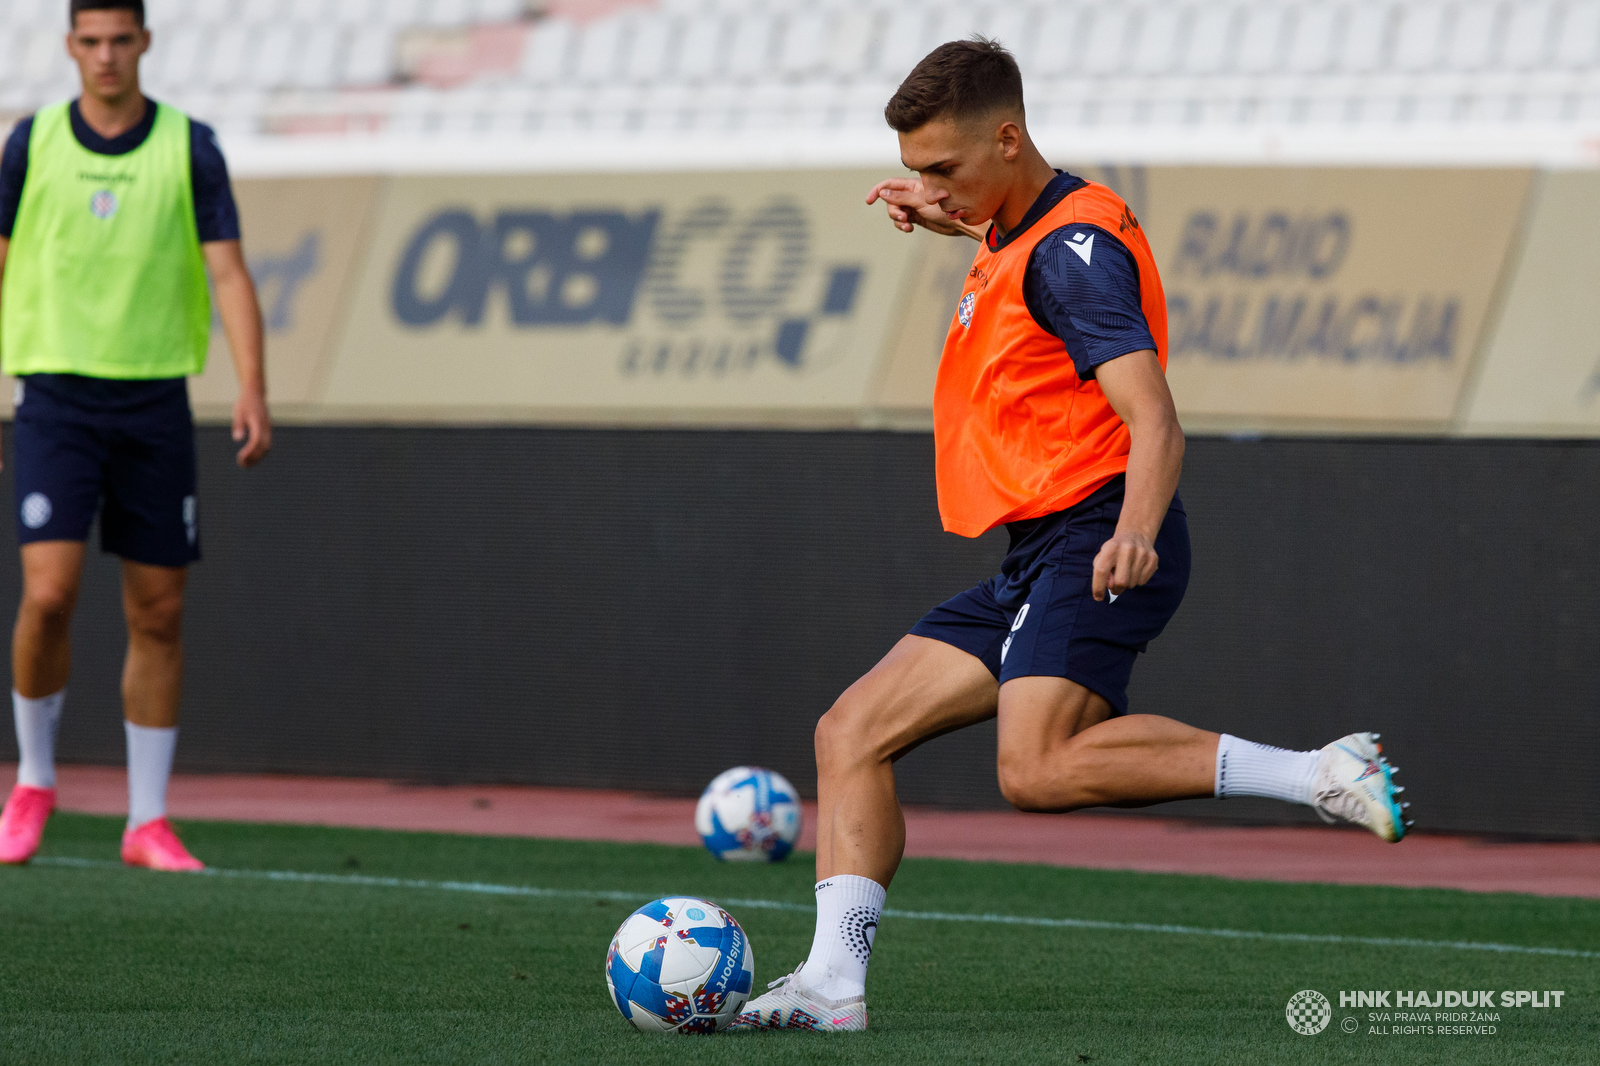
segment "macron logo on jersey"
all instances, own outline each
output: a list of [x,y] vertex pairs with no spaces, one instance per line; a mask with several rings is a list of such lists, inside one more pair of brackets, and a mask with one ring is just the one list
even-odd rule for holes
[[1090,264],[1095,235],[1079,231],[1069,240],[1065,242],[1070,249],[1079,256],[1086,265]]

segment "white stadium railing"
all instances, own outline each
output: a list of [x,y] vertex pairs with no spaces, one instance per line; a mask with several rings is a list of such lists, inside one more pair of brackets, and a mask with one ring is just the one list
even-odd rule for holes
[[[148,91],[214,123],[233,149],[271,170],[273,158],[336,168],[521,164],[632,166],[755,164],[893,160],[894,142],[880,115],[893,87],[934,44],[978,32],[998,37],[1018,54],[1028,85],[1030,124],[1044,143],[1112,155],[1225,161],[1312,157],[1333,161],[1522,161],[1592,165],[1600,156],[1600,0],[1389,2],[1326,0],[940,3],[869,0],[248,0],[150,0],[156,43],[145,70]],[[67,0],[0,0],[0,117],[21,115],[76,88],[61,46]],[[453,145],[443,154],[418,147],[429,139]]]

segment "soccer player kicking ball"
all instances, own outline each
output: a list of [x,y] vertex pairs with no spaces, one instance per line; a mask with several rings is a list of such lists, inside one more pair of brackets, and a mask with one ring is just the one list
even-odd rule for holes
[[1011,543],[999,575],[935,608],[820,719],[815,736],[819,794],[815,938],[804,964],[746,1007],[736,1028],[865,1029],[865,976],[885,897],[904,850],[904,822],[895,791],[893,761],[933,737],[998,716],[998,779],[1005,798],[1022,811],[1061,812],[1096,806],[1138,806],[1192,797],[1260,795],[1312,806],[1327,819],[1353,822],[1396,842],[1407,828],[1374,733],[1351,734],[1318,751],[1292,752],[1204,731],[1161,716],[1128,714],[1127,687],[1135,658],[1163,629],[1183,598],[1189,571],[1189,541],[1178,485],[1184,442],[1164,373],[1168,346],[1164,294],[1146,238],[1133,214],[1111,190],[1052,169],[1027,136],[1019,68],[999,44],[979,39],[942,45],[916,66],[885,108],[906,166],[921,178],[881,182],[866,201],[884,200],[897,227],[971,236],[981,242],[946,340],[933,399],[938,495],[944,528],[972,538],[1005,523]]
[[14,714],[20,753],[18,780],[0,816],[0,862],[23,863],[33,855],[55,802],[54,744],[70,667],[69,629],[91,523],[100,505],[102,548],[122,558],[123,598],[129,641],[122,680],[131,806],[121,855],[126,863],[164,870],[200,869],[165,818],[165,799],[176,742],[182,663],[180,631],[186,566],[200,557],[196,503],[195,443],[185,377],[203,370],[211,328],[208,267],[242,387],[233,416],[240,466],[250,467],[267,455],[271,429],[265,400],[261,321],[256,295],[241,253],[237,213],[222,157],[210,129],[141,94],[137,66],[150,43],[141,0],[71,0],[67,46],[82,75],[82,98],[44,109],[15,128],[0,159],[0,361],[19,380],[13,456],[24,587],[13,642]]

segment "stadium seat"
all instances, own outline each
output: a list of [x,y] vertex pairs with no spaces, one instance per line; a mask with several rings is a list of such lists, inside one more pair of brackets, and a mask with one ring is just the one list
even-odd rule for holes
[[1305,5],[1297,10],[1289,39],[1284,45],[1284,69],[1294,74],[1317,75],[1328,72],[1333,62],[1336,32],[1340,27],[1338,10],[1330,5]]
[[303,89],[322,90],[331,89],[342,81],[340,64],[345,40],[345,33],[336,25],[324,23],[310,27],[299,43],[300,49],[292,68],[293,84]]
[[904,77],[927,51],[929,13],[919,6],[903,5],[890,10],[885,16],[877,62],[877,73],[887,82],[896,83]]
[[624,15],[624,25],[629,27],[622,44],[622,63],[623,77],[636,84],[653,84],[661,81],[668,71],[669,47],[675,24],[666,14],[655,12],[641,12]]
[[521,80],[534,86],[548,86],[557,84],[570,76],[569,62],[574,36],[573,23],[563,19],[550,19],[542,22],[530,33],[525,45],[520,72]]
[[719,72],[723,39],[727,31],[727,19],[719,13],[705,12],[684,19],[675,63],[670,67],[676,76],[691,85],[712,81]]
[[786,79],[795,80],[818,77],[828,69],[828,29],[826,13],[815,8],[808,11],[796,11],[787,17],[781,42],[779,68]]
[[[536,17],[542,5],[521,0],[149,0],[156,41],[145,72],[152,94],[222,109],[233,132],[269,137],[296,131],[368,130],[376,119],[398,134],[545,131],[583,127],[642,133],[734,128],[817,133],[879,122],[886,94],[934,44],[978,31],[993,35],[1014,50],[1025,72],[1033,122],[1060,129],[1267,126],[1378,128],[1400,125],[1448,129],[1512,123],[1584,126],[1600,98],[1600,0],[1155,0],[1135,5],[1116,0],[936,0],[912,3],[887,0],[654,0],[564,7],[574,15]],[[76,77],[60,46],[64,20],[57,0],[0,0],[0,124],[72,91]],[[401,57],[419,48],[478,48],[483,39],[521,50],[519,60],[424,91],[402,86]],[[372,90],[395,87],[393,111]],[[474,27],[501,26],[486,38]]]
[[757,12],[734,20],[731,34],[727,40],[726,73],[731,80],[746,83],[773,79],[780,74],[778,62],[784,48],[793,37],[797,19],[805,17],[793,15],[783,20],[771,12]]
[[1595,2],[1569,3],[1565,10],[1565,17],[1561,23],[1555,59],[1560,68],[1572,70],[1592,69],[1596,61],[1596,53],[1600,46],[1600,3]]
[[297,51],[293,24],[287,23],[278,23],[263,28],[253,61],[246,75],[246,82],[252,87],[265,90],[275,89],[290,84],[290,71],[291,57]]
[[1440,48],[1444,37],[1444,7],[1442,3],[1426,2],[1402,6],[1395,9],[1398,16],[1398,31],[1395,36],[1394,69],[1410,73],[1426,73],[1438,69]]
[[478,22],[507,22],[516,20],[526,8],[526,4],[521,0],[478,0],[475,17]]
[[246,71],[256,49],[256,42],[252,27],[236,23],[222,26],[209,41],[208,51],[200,77],[201,83],[211,88],[227,88],[243,85]]
[[1513,70],[1530,70],[1540,66],[1547,54],[1552,26],[1553,5],[1546,3],[1513,4],[1509,10],[1507,23],[1502,32],[1502,65]]
[[1456,20],[1447,45],[1445,60],[1446,67],[1452,71],[1475,72],[1490,69],[1497,43],[1497,29],[1502,17],[1502,11],[1491,3],[1468,3],[1460,6],[1456,13]]
[[346,84],[358,87],[382,84],[391,80],[395,72],[395,36],[393,30],[380,24],[357,27],[348,47],[345,69]]
[[1080,25],[1083,43],[1077,50],[1078,66],[1085,74],[1115,75],[1130,70],[1131,53],[1137,34],[1138,28],[1133,9],[1105,4],[1093,11],[1087,21],[1087,27]]
[[601,21],[579,30],[575,39],[576,54],[573,60],[573,76],[582,84],[593,86],[608,85],[623,76],[622,53],[624,23],[614,19]]
[[1245,10],[1243,31],[1239,40],[1237,70],[1249,74],[1266,74],[1276,71],[1283,66],[1290,30],[1286,10],[1277,5],[1257,4]]
[[1239,17],[1232,6],[1217,5],[1200,7],[1192,12],[1192,21],[1177,43],[1175,69],[1189,75],[1215,75],[1227,69],[1231,58],[1234,31]]

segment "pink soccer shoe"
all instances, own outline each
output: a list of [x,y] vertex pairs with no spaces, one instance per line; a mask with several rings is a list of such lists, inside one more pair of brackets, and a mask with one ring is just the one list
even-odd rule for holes
[[160,871],[177,872],[203,871],[205,865],[192,856],[176,835],[168,819],[163,816],[126,831],[122,837],[121,856],[124,863],[131,866],[140,866]]
[[22,864],[28,862],[38,849],[45,825],[55,806],[56,789],[16,784],[0,816],[0,864]]

